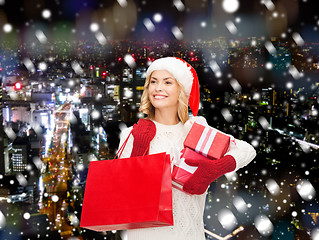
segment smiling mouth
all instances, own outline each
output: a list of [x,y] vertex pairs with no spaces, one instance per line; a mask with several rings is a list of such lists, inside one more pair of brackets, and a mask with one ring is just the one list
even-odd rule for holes
[[154,95],[153,97],[158,100],[166,98],[168,96],[158,95]]

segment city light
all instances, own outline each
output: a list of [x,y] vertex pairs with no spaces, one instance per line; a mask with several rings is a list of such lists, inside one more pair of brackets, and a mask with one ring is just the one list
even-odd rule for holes
[[14,89],[17,90],[21,90],[22,88],[22,84],[20,82],[16,82],[14,85]]
[[[203,116],[209,125],[231,136],[230,145],[226,147],[235,156],[236,166],[247,165],[242,169],[227,173],[210,184],[205,198],[203,222],[207,238],[226,239],[258,239],[262,238],[285,239],[301,239],[309,237],[319,240],[317,179],[319,140],[318,120],[319,112],[318,18],[316,1],[293,1],[286,5],[279,1],[263,0],[252,2],[233,0],[212,1],[174,0],[169,3],[161,2],[117,0],[113,2],[103,1],[63,1],[59,4],[25,5],[23,1],[0,0],[1,10],[0,15],[2,30],[0,52],[0,116],[3,126],[0,130],[0,203],[0,235],[13,238],[40,239],[106,238],[112,240],[125,236],[125,231],[93,232],[80,227],[84,191],[91,161],[114,160],[124,133],[146,115],[138,110],[144,107],[141,102],[147,69],[156,59],[167,56],[182,58],[194,67],[199,78],[200,92],[198,122]],[[256,149],[257,155],[248,165],[245,151],[237,151],[242,144]],[[184,131],[194,119],[189,108]],[[176,133],[170,133],[168,140],[172,140]],[[171,141],[163,141],[163,147]],[[128,193],[121,193],[125,199]],[[200,196],[187,196],[192,199]]]

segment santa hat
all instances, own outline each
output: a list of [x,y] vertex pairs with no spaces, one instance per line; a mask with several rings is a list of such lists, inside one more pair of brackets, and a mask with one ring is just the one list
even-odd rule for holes
[[154,61],[149,67],[146,72],[146,77],[149,77],[153,71],[160,70],[165,70],[172,74],[177,81],[183,86],[185,92],[189,99],[189,105],[191,109],[194,116],[196,116],[198,112],[199,104],[199,83],[197,74],[194,68],[188,63],[182,59],[174,57],[164,57],[166,58],[161,58]]

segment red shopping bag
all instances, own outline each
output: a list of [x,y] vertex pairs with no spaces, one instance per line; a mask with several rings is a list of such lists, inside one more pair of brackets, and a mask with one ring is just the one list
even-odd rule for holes
[[81,227],[97,231],[105,231],[127,229],[156,227],[173,225],[172,202],[172,188],[170,166],[170,156],[164,152],[161,153],[128,158],[90,162],[85,191],[80,224]]

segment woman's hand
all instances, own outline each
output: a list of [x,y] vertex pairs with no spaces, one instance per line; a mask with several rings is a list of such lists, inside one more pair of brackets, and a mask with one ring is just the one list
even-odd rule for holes
[[194,173],[184,185],[183,188],[184,191],[190,194],[202,194],[206,191],[208,187],[212,182],[226,173],[233,171],[236,167],[236,161],[231,155],[227,155],[217,160],[213,160],[209,159],[205,160],[201,159],[202,160],[192,159],[185,159],[185,163],[191,166],[198,167]]
[[134,124],[133,127],[132,134],[134,138],[132,152],[130,157],[141,156],[144,154],[148,154],[148,150],[146,153],[146,151],[149,147],[151,141],[154,137],[156,133],[156,128],[155,124],[151,120],[145,119],[140,119],[137,124]]

